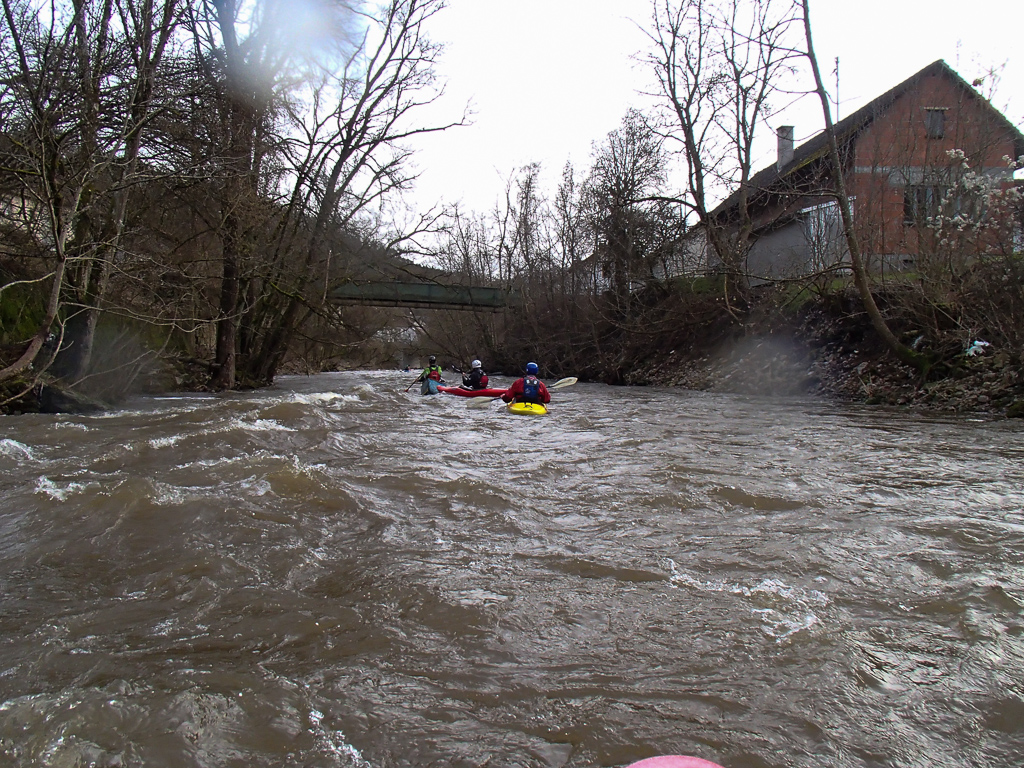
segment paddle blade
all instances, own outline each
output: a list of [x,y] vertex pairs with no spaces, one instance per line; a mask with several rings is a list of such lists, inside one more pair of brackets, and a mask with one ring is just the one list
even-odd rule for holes
[[487,398],[479,397],[470,399],[466,407],[475,408],[486,408],[496,401],[501,399],[499,398]]
[[548,387],[549,390],[556,389],[573,385],[578,382],[578,377],[566,377],[555,382],[555,383]]

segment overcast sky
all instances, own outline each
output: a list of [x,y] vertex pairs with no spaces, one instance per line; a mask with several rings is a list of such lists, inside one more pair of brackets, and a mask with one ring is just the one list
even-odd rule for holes
[[[552,192],[567,159],[582,171],[589,167],[591,147],[617,127],[629,106],[643,108],[650,101],[640,93],[651,90],[650,75],[635,58],[647,49],[647,40],[636,24],[647,25],[652,0],[448,0],[448,7],[431,20],[430,38],[446,45],[439,72],[448,85],[442,105],[451,115],[470,103],[473,124],[417,140],[416,162],[422,173],[411,202],[420,210],[440,201],[461,202],[466,210],[489,211],[516,169],[531,162],[541,162],[545,186]],[[830,73],[839,56],[840,117],[850,113],[935,60],[943,58],[969,82],[994,67],[1003,71],[994,103],[1018,126],[1024,125],[1024,57],[1015,54],[1024,33],[1024,0],[811,0],[811,14],[815,46],[823,72]],[[798,145],[821,129],[820,107],[814,97],[802,97],[769,122],[770,127],[793,123]],[[774,160],[775,136],[769,132],[761,140],[763,160],[755,170]]]

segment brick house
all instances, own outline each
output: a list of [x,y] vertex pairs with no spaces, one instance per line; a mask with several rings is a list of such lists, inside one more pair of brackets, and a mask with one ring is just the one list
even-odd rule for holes
[[[1024,156],[1024,134],[943,61],[939,59],[836,124],[835,129],[861,246],[870,270],[912,267],[935,247],[927,220],[938,213],[959,213],[962,203],[955,193],[958,175],[963,173],[962,159],[950,157],[950,150],[961,150],[971,168],[1005,187],[1015,182],[1005,159]],[[837,207],[831,195],[825,132],[794,148],[792,125],[778,128],[778,155],[776,163],[751,177],[750,213],[755,230],[747,256],[747,271],[752,282],[807,275],[841,265],[848,258]],[[711,213],[711,219],[725,226],[736,217],[737,195],[733,194]],[[704,262],[713,267],[714,257]]]

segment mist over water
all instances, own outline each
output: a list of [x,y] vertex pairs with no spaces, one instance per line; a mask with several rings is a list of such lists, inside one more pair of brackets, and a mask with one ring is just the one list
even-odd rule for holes
[[370,372],[284,378],[264,392],[146,398],[103,416],[8,416],[0,430],[0,765],[27,766],[618,766],[658,753],[695,754],[731,768],[847,766],[1007,766],[1021,763],[1024,745],[1024,446],[1020,424],[782,400],[582,384],[555,391],[549,417],[516,417],[451,397],[404,394],[408,373]]

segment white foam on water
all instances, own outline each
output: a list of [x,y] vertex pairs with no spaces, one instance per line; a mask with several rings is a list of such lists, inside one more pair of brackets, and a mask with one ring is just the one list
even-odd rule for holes
[[810,607],[815,606],[826,606],[830,601],[827,594],[819,590],[791,586],[778,579],[765,578],[752,586],[720,580],[701,580],[679,569],[674,560],[666,557],[666,563],[670,572],[669,581],[673,587],[685,586],[704,592],[727,593],[759,602],[780,603],[779,607],[752,607],[751,612],[761,618],[763,633],[780,643],[799,632],[808,630],[822,622]]
[[752,613],[759,614],[762,618],[762,631],[768,636],[774,639],[779,644],[797,632],[809,629],[819,623],[818,617],[813,613],[808,613],[801,616],[789,617],[773,609],[754,609]]
[[[237,497],[236,487],[234,483],[211,486],[179,486],[167,483],[157,482],[154,486],[153,503],[160,506],[175,506],[184,504],[213,496],[223,496],[225,487],[232,489],[230,496]],[[237,488],[251,496],[263,496],[271,492],[272,486],[267,480],[260,478],[244,478],[237,483]]]
[[302,395],[298,395],[290,401],[311,404],[329,403],[338,401],[345,402],[359,402],[361,399],[358,394],[345,394],[333,392],[321,392]]
[[505,602],[509,599],[506,595],[499,594],[482,589],[471,589],[453,592],[452,591],[451,595],[456,603],[463,606],[478,606],[496,603]]
[[233,418],[220,427],[200,430],[191,434],[182,434],[159,438],[153,438],[147,442],[152,448],[160,448],[172,446],[186,438],[208,436],[234,430],[240,430],[248,432],[296,432],[295,428],[288,427],[273,419],[256,419],[250,422],[239,418]]
[[373,391],[372,387],[363,385],[353,388],[354,394],[350,394],[328,391],[308,393],[293,393],[266,401],[265,405],[295,404],[314,405],[321,405],[339,402],[347,403],[360,402],[363,395],[370,395]]
[[149,399],[160,401],[176,401],[187,400],[191,401],[212,400],[216,399],[215,395],[190,394],[186,395],[170,395],[154,396]]
[[59,501],[64,501],[70,496],[86,489],[86,484],[74,482],[68,483],[62,486],[56,483],[45,476],[41,476],[37,482],[35,492],[47,495],[52,499]]
[[730,592],[737,593],[738,588],[728,584],[722,580],[708,581],[700,580],[684,572],[679,572],[674,561],[668,560],[671,564],[669,581],[674,586],[685,585],[706,592]]
[[151,633],[155,636],[162,637],[170,637],[174,632],[178,624],[177,619],[171,618],[158,623],[153,629]]
[[827,595],[819,590],[809,590],[799,587],[792,587],[777,579],[764,579],[756,585],[743,593],[749,596],[759,593],[777,595],[796,602],[807,602],[815,604],[826,605],[829,601]]
[[228,429],[242,429],[248,431],[258,432],[262,431],[271,432],[275,431],[292,432],[298,431],[294,428],[288,427],[273,419],[257,419],[252,422],[247,422],[240,419],[233,419],[229,425]]
[[250,454],[198,460],[175,465],[173,469],[177,471],[231,467],[238,467],[249,476],[237,476],[237,472],[229,472],[229,476],[211,475],[210,485],[180,485],[164,482],[154,482],[153,503],[163,506],[179,505],[198,500],[226,496],[237,498],[241,495],[252,497],[263,497],[274,492],[273,482],[264,476],[265,471],[273,473],[280,471],[290,472],[307,477],[327,471],[324,464],[305,464],[297,456],[285,457],[275,456],[263,450]]
[[29,447],[15,440],[5,438],[0,441],[0,455],[5,455],[14,458],[23,458],[34,461],[36,458]]
[[251,478],[243,480],[240,484],[241,488],[253,496],[263,496],[271,492],[272,488],[271,484],[266,480],[262,478]]
[[153,503],[160,506],[170,506],[183,504],[190,499],[195,494],[186,494],[184,488],[163,483],[155,483],[154,490]]
[[149,445],[154,448],[160,448],[172,446],[181,440],[184,435],[175,435],[163,438],[154,438],[149,441]]
[[347,741],[344,733],[339,730],[328,730],[323,725],[323,714],[314,709],[309,712],[309,717],[313,730],[313,734],[319,747],[337,756],[346,760],[345,765],[355,768],[372,768],[371,764],[363,758],[361,752]]
[[[131,419],[153,417],[153,411],[147,410],[137,409],[135,410],[114,410],[98,412],[93,414],[89,414],[89,419],[102,420]],[[167,409],[161,413],[170,413],[181,412],[185,409]]]
[[206,469],[218,467],[229,466],[233,464],[243,464],[250,465],[256,460],[261,460],[271,456],[268,452],[261,450],[254,453],[243,456],[239,456],[233,455],[210,459],[202,459],[175,465],[174,470],[184,470],[200,468]]
[[54,429],[68,430],[72,430],[84,432],[88,432],[91,431],[90,427],[79,422],[64,421],[62,422],[56,422],[52,425]]

